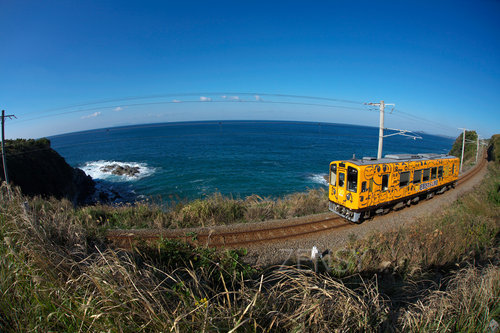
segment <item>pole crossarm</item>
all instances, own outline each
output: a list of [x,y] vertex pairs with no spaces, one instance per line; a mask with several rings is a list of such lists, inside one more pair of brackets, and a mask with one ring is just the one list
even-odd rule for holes
[[384,114],[385,106],[388,105],[395,106],[395,104],[391,103],[385,103],[383,100],[379,102],[381,103],[364,103],[365,105],[378,106],[379,106],[380,111],[379,132],[379,139],[378,146],[377,159],[381,159],[382,157],[383,141],[384,135],[383,130],[384,132]]
[[411,131],[398,129],[389,128],[385,128],[385,130],[388,130],[397,131],[396,133],[392,133],[390,134],[384,135],[384,137],[388,137],[396,135],[399,135],[409,137],[416,139],[423,139],[422,137],[416,134]]

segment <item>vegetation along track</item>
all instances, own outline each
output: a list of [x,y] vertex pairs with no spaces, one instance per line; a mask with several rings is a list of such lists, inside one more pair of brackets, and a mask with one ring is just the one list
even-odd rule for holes
[[[278,221],[227,226],[220,226],[209,228],[197,228],[170,230],[153,230],[149,229],[139,230],[108,230],[106,237],[118,247],[129,249],[138,241],[154,241],[160,239],[176,239],[197,244],[202,246],[236,248],[261,243],[285,240],[307,236],[318,233],[324,233],[329,231],[355,227],[352,223],[330,213],[326,213],[302,218],[298,218],[285,221]],[[457,187],[465,183],[486,166],[486,158],[483,157],[479,164],[459,177]]]

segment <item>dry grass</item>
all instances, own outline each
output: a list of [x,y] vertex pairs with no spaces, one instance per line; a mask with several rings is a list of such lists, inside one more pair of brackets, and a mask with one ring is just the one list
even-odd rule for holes
[[[485,331],[493,318],[500,322],[498,246],[499,209],[498,196],[499,171],[490,169],[491,176],[473,194],[465,196],[441,217],[420,223],[420,227],[353,241],[343,257],[349,268],[341,274],[321,273],[284,266],[255,271],[240,260],[241,252],[221,252],[165,241],[154,248],[140,247],[131,252],[117,251],[107,246],[100,234],[100,226],[66,201],[34,199],[25,205],[26,198],[16,191],[10,196],[4,185],[0,189],[0,331],[121,331],[125,332],[156,331],[313,332],[350,331],[366,332],[379,331]],[[273,210],[266,205],[288,205],[253,197],[249,206],[269,214]],[[294,203],[288,207],[287,214],[297,214],[315,206],[298,194],[294,200],[307,203],[299,210]],[[458,270],[456,264],[464,260],[477,263]],[[385,273],[380,273],[380,262],[391,262]],[[436,278],[435,266],[445,278]],[[425,278],[436,282],[421,283]]]
[[468,267],[460,270],[450,279],[444,291],[436,290],[432,291],[424,299],[413,304],[402,314],[399,323],[402,330],[410,332],[421,331],[444,332],[456,332],[475,331],[480,328],[485,332],[494,318],[498,321],[500,314],[500,266],[487,266],[486,268],[480,269],[472,267]]
[[328,204],[327,191],[323,189],[312,189],[305,192],[288,195],[282,198],[265,198],[255,195],[242,199],[236,199],[216,193],[204,198],[185,203],[179,202],[169,207],[156,203],[140,202],[133,205],[110,206],[100,204],[81,208],[75,213],[87,224],[96,224],[102,227],[119,228],[176,228],[199,227],[261,221],[294,217],[324,212],[328,211]]
[[371,282],[353,290],[333,278],[293,268],[263,272],[254,279],[249,278],[253,271],[239,261],[235,252],[222,254],[206,249],[194,249],[186,245],[165,243],[157,248],[143,248],[132,253],[116,251],[101,244],[97,233],[88,231],[76,216],[68,212],[70,204],[63,201],[34,201],[34,208],[25,209],[24,198],[19,192],[9,199],[4,185],[1,189],[0,198],[6,204],[1,207],[0,261],[1,273],[0,330],[7,331],[227,331],[235,330],[242,331],[325,331],[338,327],[368,330],[382,320],[379,314],[388,313]]

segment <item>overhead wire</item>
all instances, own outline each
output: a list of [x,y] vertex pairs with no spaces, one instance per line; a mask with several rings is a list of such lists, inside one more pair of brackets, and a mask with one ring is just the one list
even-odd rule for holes
[[[124,104],[119,105],[125,107],[132,107],[154,105],[174,104],[193,103],[245,103],[268,104],[276,104],[293,105],[310,106],[345,109],[361,111],[369,111],[365,108],[359,108],[347,106],[327,104],[311,103],[298,102],[276,101],[256,101],[236,100],[238,101],[230,100],[202,101],[173,101],[151,102],[140,103]],[[17,123],[60,116],[70,114],[111,109],[117,106],[100,106],[102,107],[97,107],[75,110],[52,114],[38,116],[25,119],[20,119]]]
[[262,93],[256,92],[191,92],[189,93],[177,93],[159,94],[151,95],[133,96],[118,98],[114,98],[92,101],[76,104],[37,111],[23,113],[26,115],[41,112],[45,113],[49,112],[69,109],[77,107],[81,107],[99,104],[110,103],[114,103],[124,101],[147,99],[166,98],[193,96],[200,96],[204,95],[213,96],[215,95],[220,96],[236,96],[234,95],[253,96],[282,97],[287,98],[297,98],[326,101],[347,103],[350,104],[364,104],[361,102],[351,100],[322,97],[301,95],[285,94]]
[[439,128],[449,130],[457,130],[456,128],[434,121],[424,118],[423,117],[414,115],[403,111],[398,108],[396,108],[394,113],[391,113],[394,115],[412,120],[422,121],[432,125]]
[[[236,102],[251,103],[273,104],[294,105],[335,108],[360,111],[379,111],[370,107],[355,107],[343,105],[337,105],[321,103],[298,102],[290,101],[268,101],[260,99],[254,101],[239,99],[234,100],[188,101],[161,101],[125,104],[100,106],[75,110],[70,110],[73,108],[109,103],[147,99],[183,97],[190,96],[201,96],[205,95],[212,96],[219,96],[229,98],[243,96],[274,97],[281,98],[304,99],[352,104],[363,106],[364,102],[343,99],[303,95],[257,92],[190,92],[188,93],[178,93],[158,94],[105,99],[92,101],[44,110],[44,115],[36,116],[25,119],[20,119],[17,123],[77,113],[110,109],[118,107],[131,107],[168,104],[197,103],[232,103]],[[391,112],[392,115],[414,121],[424,122],[439,129],[448,131],[457,129],[450,126],[403,111],[399,108],[395,108],[395,112]],[[55,113],[49,113],[56,111],[67,110],[69,111]],[[28,115],[38,113],[37,111],[23,114]]]

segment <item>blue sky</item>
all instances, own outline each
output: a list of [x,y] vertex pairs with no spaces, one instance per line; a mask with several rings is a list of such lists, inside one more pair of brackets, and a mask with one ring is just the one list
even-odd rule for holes
[[[378,126],[378,114],[364,106],[363,102],[397,103],[394,112],[386,116],[386,126],[453,136],[459,135],[458,127],[475,128],[484,138],[500,132],[500,0],[462,1],[326,1],[322,2],[286,1],[219,2],[143,1],[0,1],[0,107],[19,118],[7,121],[7,137],[39,137],[74,131],[128,124],[192,120],[245,119],[296,120],[349,123]],[[309,99],[295,96],[317,96],[334,100]]]

